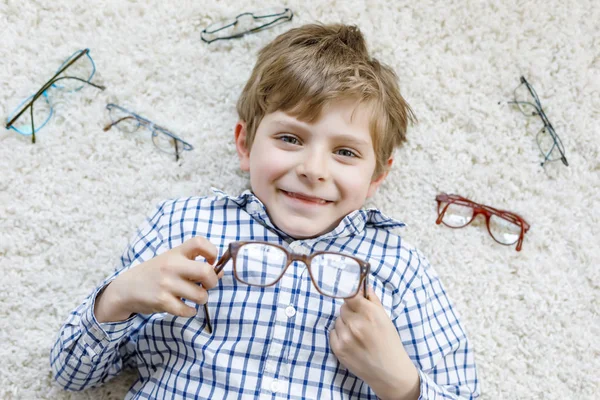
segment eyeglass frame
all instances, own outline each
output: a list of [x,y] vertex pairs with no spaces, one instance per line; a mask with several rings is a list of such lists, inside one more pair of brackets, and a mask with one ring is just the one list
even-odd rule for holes
[[[106,108],[109,112],[113,107],[131,115],[122,118],[107,125],[103,129],[105,132],[109,130],[114,126],[118,126],[119,123],[129,118],[134,119],[138,122],[138,127],[141,125],[150,130],[154,136],[154,131],[158,131],[170,137],[174,141],[175,147],[175,154],[177,162],[180,158],[179,153],[179,148],[176,142],[181,142],[183,145],[182,151],[190,151],[195,148],[189,143],[185,141],[175,134],[145,118],[118,105],[113,103],[107,103]],[[155,145],[155,147],[159,147]]]
[[[39,97],[43,95],[47,98],[46,91],[58,81],[64,79],[74,79],[97,88],[101,90],[105,90],[106,86],[95,84],[89,81],[93,76],[95,72],[95,65],[89,54],[90,50],[87,48],[83,50],[79,50],[80,54],[78,55],[65,65],[60,68],[50,80],[43,85],[41,89],[36,92],[31,98],[31,99],[11,120],[6,123],[6,129],[12,129],[20,133],[13,125],[20,116],[30,107],[30,112],[32,132],[32,144],[36,144],[35,130],[33,112],[33,104]],[[67,76],[56,78],[84,55],[87,55],[92,61],[92,65],[94,69],[91,76],[86,80],[77,77]]]
[[[438,205],[438,217],[436,221],[437,226],[442,223],[446,226],[453,229],[458,229],[463,228],[472,223],[479,214],[483,214],[486,219],[486,225],[489,235],[498,243],[507,246],[512,246],[517,242],[516,251],[521,251],[522,245],[524,238],[524,234],[529,230],[530,226],[521,216],[513,212],[497,209],[490,206],[477,203],[458,195],[452,194],[441,193],[436,196],[436,201]],[[496,215],[498,217],[508,221],[520,227],[519,239],[514,243],[509,244],[500,242],[495,238],[490,229],[489,223],[492,215]],[[473,210],[473,215],[469,222],[462,226],[457,227],[449,225],[442,220],[450,204],[456,204],[472,208]],[[440,212],[441,203],[447,203],[445,207]]]
[[[309,255],[299,254],[291,252],[282,246],[277,244],[263,241],[237,241],[235,242],[230,242],[228,248],[219,260],[215,266],[214,271],[217,275],[222,271],[227,263],[232,260],[233,273],[236,280],[249,286],[262,287],[267,287],[274,286],[282,278],[289,267],[295,261],[300,261],[305,264],[314,287],[321,295],[336,299],[347,299],[356,296],[360,291],[360,286],[362,285],[365,299],[369,299],[367,288],[368,284],[368,278],[370,271],[370,263],[350,255],[344,253],[329,251],[318,251],[314,252]],[[351,259],[355,261],[359,264],[361,273],[356,292],[349,296],[333,296],[323,293],[317,285],[312,273],[311,264],[312,259],[316,256],[326,254],[340,255]],[[236,263],[238,252],[243,246],[249,244],[260,244],[275,247],[284,252],[287,258],[287,264],[282,269],[281,273],[272,283],[264,285],[258,284],[250,284],[239,278],[236,267]],[[207,304],[204,304],[204,309],[206,324],[205,328],[211,335],[213,330],[210,316]]]
[[[219,40],[227,40],[239,38],[249,33],[253,33],[274,25],[279,22],[284,22],[291,21],[294,15],[292,9],[285,7],[281,13],[261,16],[257,17],[253,14],[261,10],[250,12],[245,12],[231,18],[233,22],[212,31],[207,31],[208,28],[216,23],[210,25],[201,31],[201,40],[208,44],[212,43]],[[279,17],[274,20],[263,25],[230,36],[218,37],[212,40],[205,39],[204,34],[213,34],[236,25],[241,17],[246,15],[250,15],[255,21],[262,18]],[[285,15],[289,12],[289,16]]]
[[[508,101],[507,104],[516,104],[524,115],[529,117],[530,115],[524,112],[520,105],[521,104],[526,104],[533,107],[536,111],[532,115],[538,114],[543,121],[544,126],[540,132],[547,129],[554,142],[554,144],[551,149],[547,154],[544,154],[538,142],[538,146],[544,158],[540,165],[543,167],[547,162],[551,162],[561,160],[565,166],[569,166],[562,141],[555,131],[544,111],[538,96],[532,85],[528,82],[524,76],[520,76],[520,85],[513,90],[514,101]],[[526,101],[517,101],[517,91],[523,84],[527,88],[534,100],[536,104]],[[549,157],[553,150],[555,145],[557,147],[562,157],[556,159],[550,160]]]

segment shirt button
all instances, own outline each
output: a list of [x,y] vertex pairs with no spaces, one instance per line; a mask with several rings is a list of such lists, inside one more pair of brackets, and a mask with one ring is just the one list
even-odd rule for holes
[[274,394],[275,393],[279,390],[279,381],[275,379],[275,380],[272,381],[271,386],[271,390]]
[[296,312],[295,308],[293,306],[290,305],[285,309],[285,313],[288,318],[291,318],[295,316]]

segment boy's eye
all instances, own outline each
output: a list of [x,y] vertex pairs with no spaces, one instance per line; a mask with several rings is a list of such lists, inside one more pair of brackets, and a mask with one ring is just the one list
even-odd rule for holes
[[282,135],[278,137],[278,139],[286,143],[294,144],[295,145],[300,144],[299,140],[295,137],[290,135]]
[[336,153],[342,156],[347,157],[358,157],[358,155],[354,152],[350,150],[346,149],[339,149],[341,150],[337,150]]

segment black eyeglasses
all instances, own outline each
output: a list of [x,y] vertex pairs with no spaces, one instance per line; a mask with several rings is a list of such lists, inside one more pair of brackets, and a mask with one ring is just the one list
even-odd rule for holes
[[[104,91],[104,86],[98,85],[90,82],[96,71],[94,62],[89,53],[90,49],[83,49],[75,52],[61,65],[54,76],[47,82],[33,95],[24,100],[9,116],[7,120],[6,129],[11,129],[23,135],[32,136],[32,143],[36,143],[36,138],[35,133],[43,128],[50,119],[53,114],[53,109],[50,103],[48,91],[51,87],[69,92],[79,91],[85,85],[89,85]],[[64,73],[69,68],[69,75],[59,76]],[[25,112],[29,110],[28,114]]]
[[540,165],[543,166],[548,162],[561,160],[565,166],[569,166],[565,154],[565,150],[561,140],[555,131],[547,116],[542,108],[541,103],[534,89],[527,81],[522,75],[520,79],[521,84],[514,90],[514,100],[507,103],[517,105],[520,111],[527,117],[532,117],[539,116],[544,124],[542,128],[536,136],[538,146],[544,158]]
[[104,127],[103,131],[108,131],[112,126],[116,126],[120,130],[127,133],[132,133],[137,131],[141,125],[150,130],[152,135],[152,140],[156,148],[161,151],[175,156],[177,161],[180,159],[180,150],[189,151],[193,150],[193,146],[179,137],[175,134],[143,117],[115,104],[109,103],[106,107],[109,113],[112,122]]
[[251,12],[247,12],[240,14],[235,17],[220,21],[209,26],[201,32],[201,39],[208,44],[218,40],[223,40],[237,38],[241,37],[248,33],[253,33],[278,24],[289,21],[293,18],[293,13],[289,8],[277,7]]

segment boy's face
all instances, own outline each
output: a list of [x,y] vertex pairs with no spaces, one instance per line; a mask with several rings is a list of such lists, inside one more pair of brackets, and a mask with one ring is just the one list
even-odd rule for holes
[[[297,239],[315,237],[334,229],[346,215],[362,207],[366,199],[373,195],[387,174],[372,179],[377,161],[369,128],[369,115],[364,106],[358,106],[355,100],[336,101],[323,109],[320,119],[313,123],[302,122],[286,113],[278,111],[265,115],[258,127],[251,149],[246,148],[246,126],[241,120],[236,127],[236,143],[242,170],[249,171],[252,191],[263,202],[272,221],[278,228]],[[391,157],[387,165],[392,163]]]

